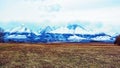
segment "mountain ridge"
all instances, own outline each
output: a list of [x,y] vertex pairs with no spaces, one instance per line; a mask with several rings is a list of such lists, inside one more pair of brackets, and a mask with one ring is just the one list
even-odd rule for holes
[[[28,28],[23,25],[22,25],[18,27],[13,28],[12,30],[8,31],[8,33],[5,37],[7,40],[7,38],[10,39],[17,39],[17,36],[19,36],[18,39],[21,37],[24,37],[25,39],[28,38],[32,41],[33,40],[35,40],[39,42],[41,40],[46,40],[48,43],[51,39],[51,41],[54,40],[55,42],[54,38],[59,41],[59,39],[66,38],[65,42],[66,41],[71,41],[73,40],[75,42],[79,42],[87,40],[92,41],[114,41],[115,39],[116,38],[105,33],[100,33],[102,32],[98,33],[93,31],[88,31],[90,30],[86,28],[79,25],[75,25],[77,24],[73,25],[70,25],[64,26],[57,28],[53,28],[55,27],[48,26],[44,28],[39,32],[34,32]],[[67,36],[69,33],[70,35],[67,37]],[[62,35],[60,38],[59,35]],[[47,40],[48,39],[50,40]]]

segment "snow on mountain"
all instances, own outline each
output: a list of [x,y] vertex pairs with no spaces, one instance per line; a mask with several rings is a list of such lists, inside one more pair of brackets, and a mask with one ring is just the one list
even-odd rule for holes
[[31,30],[27,28],[23,25],[18,27],[17,27],[13,29],[10,31],[8,31],[8,34],[7,32],[4,38],[5,41],[8,42],[11,40],[11,41],[22,42],[27,42],[34,41],[35,38],[40,35],[39,33],[31,31]]
[[75,32],[75,34],[93,34],[93,32],[91,31],[86,30],[79,27],[76,27]]
[[21,25],[21,26],[13,28],[12,30],[7,30],[6,32],[19,34],[20,32],[20,34],[25,33],[29,34],[32,33],[36,35],[40,35],[41,34],[35,31],[33,31],[23,25]]
[[[36,33],[38,32],[34,32],[27,28],[23,25],[20,26],[13,29],[9,31],[7,31],[11,33],[6,33],[5,38],[5,40],[14,39],[12,40],[17,39],[17,40],[21,39],[19,40],[24,39],[24,40],[27,39],[33,39],[31,40],[36,39],[34,40],[38,39],[37,41],[41,40],[45,40],[42,38],[47,38],[48,41],[48,39],[53,40],[55,39],[53,37],[57,38],[55,40],[57,41],[59,40],[60,42],[62,38],[63,41],[63,38],[65,43],[67,40],[71,42],[80,42],[88,40],[88,41],[91,40],[98,41],[102,41],[111,40],[112,37],[116,38],[115,37],[117,34],[118,33],[109,35],[105,33],[101,33],[94,31],[90,31],[92,30],[83,27],[79,25],[73,24],[74,25],[69,25],[60,27],[56,29],[56,28],[49,26],[46,27],[41,29],[40,32]],[[46,33],[50,33],[48,35],[44,34]],[[62,35],[64,36],[59,36]],[[47,37],[49,36],[50,38]],[[72,33],[72,37],[71,35]]]
[[76,42],[80,42],[81,40],[85,40],[86,38],[81,37],[74,35],[72,37],[71,35],[68,39],[69,41]]
[[92,40],[99,41],[111,40],[111,37],[109,36],[98,36],[94,38],[92,38]]
[[10,35],[5,38],[12,39],[27,39],[27,36],[25,35]]
[[18,34],[19,35],[11,34],[13,35],[9,35],[4,38],[4,42],[30,42],[28,41],[29,39],[26,35],[22,35]]
[[54,33],[65,34],[93,34],[93,32],[88,30],[81,26],[77,25],[75,25],[77,26],[73,25],[68,26],[70,25],[63,27],[61,27],[59,28],[50,32],[50,33]]
[[55,30],[49,32],[51,33],[55,33],[62,34],[73,34],[73,30],[71,29],[66,28],[68,27],[61,27]]
[[120,33],[109,33],[110,36],[115,37],[119,35]]
[[40,33],[42,34],[43,33],[49,33],[54,30],[55,30],[55,29],[49,26],[46,27],[42,29],[41,29]]
[[11,30],[10,29],[10,33],[31,33],[31,30],[27,28],[23,25],[20,26],[15,28]]
[[38,36],[41,35],[41,34],[37,32],[33,32],[34,34]]

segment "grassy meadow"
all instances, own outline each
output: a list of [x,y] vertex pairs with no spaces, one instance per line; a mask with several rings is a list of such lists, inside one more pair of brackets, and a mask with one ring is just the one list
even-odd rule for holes
[[120,46],[119,46],[112,44],[92,43],[79,44],[77,43],[64,43],[42,44],[26,44],[8,43],[0,43],[0,68],[120,68]]

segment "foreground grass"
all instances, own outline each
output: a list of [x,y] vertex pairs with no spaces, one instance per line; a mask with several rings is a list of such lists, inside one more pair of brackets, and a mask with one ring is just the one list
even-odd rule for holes
[[96,43],[89,44],[9,44],[11,43],[7,44],[0,43],[0,68],[119,68],[120,66],[120,46],[115,46],[112,44],[94,44]]

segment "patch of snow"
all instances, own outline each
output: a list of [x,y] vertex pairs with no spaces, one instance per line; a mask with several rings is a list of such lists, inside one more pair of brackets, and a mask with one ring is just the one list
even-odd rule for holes
[[92,40],[101,41],[110,40],[112,38],[109,36],[96,36],[98,37],[92,38]]
[[87,38],[80,37],[75,35],[71,36],[68,38],[68,40],[73,41],[77,41],[78,42]]
[[37,32],[33,32],[34,34],[38,36],[38,35],[42,35],[41,34]]
[[6,37],[9,39],[27,39],[27,36],[25,35],[10,35]]

